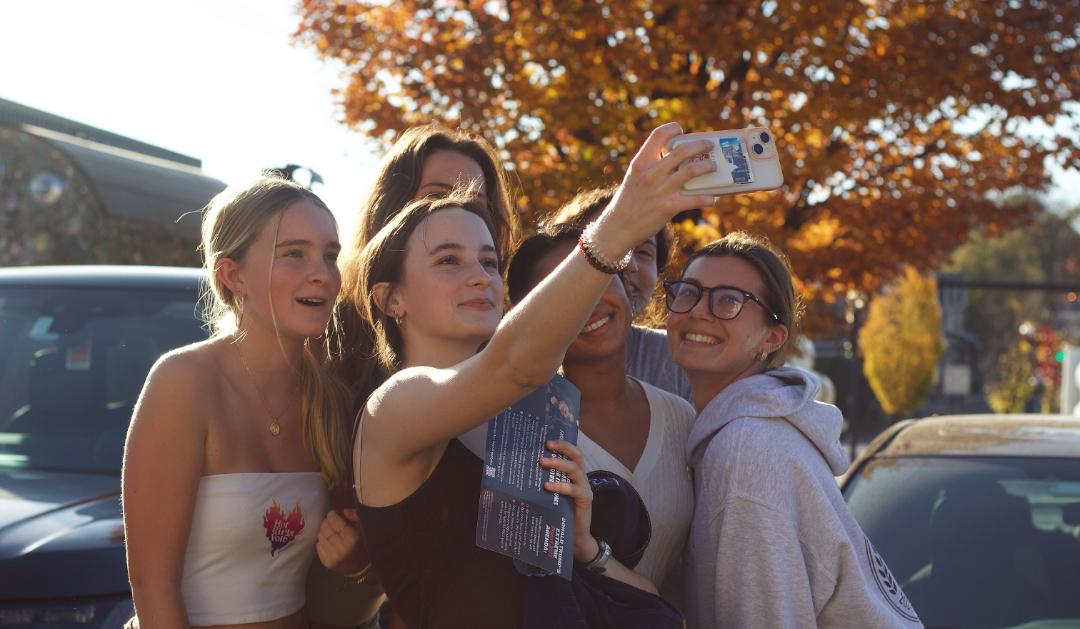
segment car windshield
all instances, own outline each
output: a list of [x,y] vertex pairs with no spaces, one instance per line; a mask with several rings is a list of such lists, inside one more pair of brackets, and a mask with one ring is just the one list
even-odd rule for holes
[[0,468],[14,467],[119,474],[123,446],[132,410],[149,368],[163,352],[207,337],[195,314],[197,295],[194,290],[0,287]]
[[934,627],[1042,627],[1039,621],[1057,620],[1053,627],[1080,625],[1080,459],[977,457],[911,457],[871,459],[847,487],[844,493],[853,514],[885,560],[928,629]]

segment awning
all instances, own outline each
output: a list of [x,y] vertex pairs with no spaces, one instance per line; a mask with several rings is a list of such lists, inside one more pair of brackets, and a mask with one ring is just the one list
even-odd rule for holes
[[72,160],[91,184],[106,215],[128,218],[147,222],[173,230],[184,237],[198,240],[201,218],[197,211],[204,207],[211,198],[226,187],[223,182],[205,175],[197,168],[29,125],[20,125],[20,129],[53,145]]

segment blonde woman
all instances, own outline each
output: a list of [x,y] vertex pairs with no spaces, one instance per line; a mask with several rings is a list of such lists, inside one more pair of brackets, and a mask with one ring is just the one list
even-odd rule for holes
[[167,353],[150,372],[135,411],[126,443],[122,485],[128,566],[138,623],[145,627],[234,626],[280,629],[303,627],[304,585],[317,545],[324,562],[341,572],[359,568],[348,527],[338,535],[340,516],[327,514],[327,489],[341,486],[347,470],[348,418],[346,392],[325,374],[309,343],[324,334],[340,289],[337,226],[325,204],[311,192],[284,179],[264,178],[239,188],[230,188],[213,199],[204,216],[202,247],[209,284],[211,339]]

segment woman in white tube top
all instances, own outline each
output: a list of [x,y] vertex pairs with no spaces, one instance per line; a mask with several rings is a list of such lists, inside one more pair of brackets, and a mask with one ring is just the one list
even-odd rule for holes
[[202,250],[208,275],[211,339],[165,354],[151,371],[135,411],[127,441],[123,473],[124,518],[130,579],[139,625],[149,628],[240,625],[278,629],[304,627],[305,580],[316,550],[326,566],[345,573],[359,569],[355,535],[349,527],[335,537],[342,521],[328,511],[327,489],[340,485],[348,468],[348,420],[344,390],[326,375],[308,340],[324,336],[340,287],[337,226],[325,204],[312,192],[281,178],[263,178],[241,188],[231,188],[216,196],[204,213]]

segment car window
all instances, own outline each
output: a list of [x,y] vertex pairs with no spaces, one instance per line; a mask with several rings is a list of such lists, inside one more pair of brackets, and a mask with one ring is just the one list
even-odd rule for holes
[[207,337],[196,315],[197,292],[178,290],[0,287],[0,466],[119,474],[128,421],[148,370],[163,352]]
[[905,593],[927,627],[1008,627],[1045,619],[1074,619],[1080,623],[1080,459],[972,457],[910,457],[871,460],[845,488],[845,497],[853,514],[902,585]]

